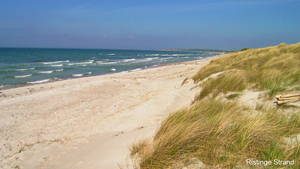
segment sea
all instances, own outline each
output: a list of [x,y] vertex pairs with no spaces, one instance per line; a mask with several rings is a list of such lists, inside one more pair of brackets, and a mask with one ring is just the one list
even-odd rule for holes
[[210,57],[217,55],[216,53],[202,52],[165,51],[145,50],[123,50],[101,49],[74,49],[24,48],[0,48],[0,89],[43,83],[54,81],[100,75],[121,72],[129,72],[138,71],[155,67],[165,64],[190,61]]

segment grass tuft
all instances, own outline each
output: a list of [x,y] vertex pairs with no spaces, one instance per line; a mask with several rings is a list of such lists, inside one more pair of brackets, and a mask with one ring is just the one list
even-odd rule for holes
[[291,86],[296,86],[300,84],[300,72],[299,68],[300,62],[300,43],[295,44],[291,45],[282,44],[278,45],[279,46],[257,49],[250,49],[238,52],[216,59],[212,61],[208,65],[204,67],[195,75],[193,77],[194,83],[202,80],[217,72],[235,69],[241,70],[247,78],[247,83],[251,85],[254,89],[263,90],[270,90],[269,96],[274,96],[275,93],[285,90]]
[[[280,159],[286,161],[290,161],[294,160],[295,164],[292,166],[278,166],[289,168],[300,168],[300,143],[293,138],[300,133],[300,111],[295,108],[292,113],[287,114],[284,107],[272,108],[265,107],[264,104],[257,104],[255,110],[246,107],[231,99],[238,97],[243,90],[248,89],[263,90],[268,92],[268,97],[274,96],[275,94],[283,91],[296,90],[300,90],[300,72],[299,68],[300,62],[300,43],[292,45],[282,44],[277,46],[259,49],[249,49],[230,54],[211,61],[208,65],[202,68],[193,78],[194,82],[201,81],[215,73],[223,72],[214,78],[209,78],[201,84],[202,89],[192,105],[169,115],[162,123],[152,141],[147,140],[143,140],[132,145],[131,150],[131,156],[135,157],[137,165],[141,168],[183,168],[191,165],[191,161],[197,162],[198,167],[202,162],[209,168],[248,168],[252,166],[246,165],[245,161],[249,159],[262,161]],[[228,101],[225,101],[220,98],[220,93],[224,94]],[[292,140],[293,144],[287,142],[286,139]],[[273,164],[270,168],[278,167]]]
[[[294,155],[298,157],[298,152],[294,153],[283,145],[281,138],[300,132],[299,114],[296,114],[289,118],[286,114],[281,113],[276,109],[271,109],[258,116],[248,116],[244,109],[235,102],[228,102],[217,99],[207,99],[195,103],[190,107],[179,111],[170,115],[164,120],[156,134],[151,146],[148,146],[147,154],[146,151],[137,151],[135,155],[139,156],[139,163],[141,168],[167,168],[171,166],[175,163],[181,163],[186,164],[192,158],[196,158],[210,166],[232,167],[241,164],[245,164],[245,159],[272,160],[277,159],[288,160],[292,160]],[[143,147],[138,148],[143,150]]]
[[219,93],[223,93],[225,94],[229,92],[240,92],[245,89],[246,89],[247,83],[247,79],[244,71],[233,70],[233,71],[224,72],[215,78],[211,78],[206,81],[202,84],[202,90],[199,96],[196,96],[195,100],[200,100],[207,96],[211,93],[213,93],[213,97],[217,96]]

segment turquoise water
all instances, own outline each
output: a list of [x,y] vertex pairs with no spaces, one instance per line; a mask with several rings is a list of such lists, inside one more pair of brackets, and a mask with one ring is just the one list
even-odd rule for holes
[[94,49],[42,49],[20,48],[0,48],[0,88],[6,88],[32,84],[42,83],[66,79],[100,75],[119,72],[139,71],[140,70],[160,66],[161,64],[172,63],[189,61],[209,57],[216,55],[215,53],[197,52],[162,51],[130,50],[116,50]]

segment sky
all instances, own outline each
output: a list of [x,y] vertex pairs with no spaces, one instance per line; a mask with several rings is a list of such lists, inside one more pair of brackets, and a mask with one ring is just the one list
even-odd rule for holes
[[156,50],[168,48],[191,49],[206,49],[239,50],[243,48],[257,48],[277,45],[281,43],[292,44],[300,42],[300,0],[97,0],[20,0],[0,0],[0,47],[22,47],[45,48],[85,48],[108,49],[129,49]]

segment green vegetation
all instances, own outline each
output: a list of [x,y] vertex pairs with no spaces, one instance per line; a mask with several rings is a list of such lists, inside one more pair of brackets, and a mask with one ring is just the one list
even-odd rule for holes
[[[215,81],[222,81],[225,77],[233,79],[232,83],[236,83],[236,85],[241,85],[238,90],[241,91],[245,89],[245,87],[242,87],[244,83],[248,84],[247,87],[252,89],[261,90],[269,90],[269,97],[274,96],[274,94],[278,92],[290,90],[294,90],[294,88],[299,88],[300,78],[300,43],[292,45],[281,44],[277,46],[259,49],[250,49],[243,51],[237,52],[214,60],[209,64],[201,69],[193,78],[194,81],[197,82],[202,80],[211,75],[222,71],[235,70],[239,70],[240,77],[244,77],[242,81],[235,77],[234,73],[226,73],[229,75],[222,75],[222,74],[215,79],[205,83],[204,85],[208,88],[214,85]],[[203,98],[208,95],[208,92],[197,97],[199,99]],[[231,89],[227,89],[223,92],[234,91]],[[237,92],[237,89],[233,90]]]
[[213,97],[217,96],[218,94],[222,92],[225,94],[229,92],[237,92],[241,91],[245,89],[247,85],[247,79],[244,75],[244,71],[232,70],[234,71],[230,71],[223,73],[216,78],[211,78],[206,81],[202,84],[202,90],[200,94],[200,95],[197,96],[195,100],[199,100],[207,96],[211,93],[213,93]]
[[217,99],[207,99],[200,102],[197,102],[190,107],[172,114],[164,121],[156,134],[152,143],[148,139],[140,142],[141,143],[134,145],[141,148],[133,148],[132,155],[136,154],[139,158],[139,164],[141,168],[163,168],[183,166],[192,158],[197,158],[209,166],[219,166],[223,168],[231,168],[239,164],[245,164],[246,159],[273,160],[277,159],[286,160],[295,160],[295,168],[300,167],[299,145],[288,146],[281,142],[282,138],[293,134],[300,133],[300,119],[299,115],[288,116],[276,109],[261,110],[259,115],[255,116],[249,116],[250,112],[246,111],[235,102],[228,102]]
[[239,51],[244,51],[249,49],[251,48],[244,48]]
[[[254,110],[246,107],[234,100],[244,89],[268,91],[268,98],[281,91],[295,90],[299,90],[300,76],[300,43],[293,45],[280,44],[279,46],[259,49],[250,49],[225,56],[214,60],[209,64],[201,69],[193,78],[196,83],[201,82],[202,89],[192,105],[169,115],[162,123],[153,139],[148,139],[142,140],[131,146],[131,156],[135,159],[136,165],[142,168],[176,168],[191,167],[191,159],[198,159],[194,163],[203,162],[207,168],[247,168],[252,166],[246,164],[246,160],[273,161],[267,167],[274,168],[280,167],[287,168],[300,168],[300,143],[295,136],[300,135],[300,110],[297,108],[292,108],[293,111],[286,112],[287,108],[281,107],[269,108],[263,104],[258,104]],[[294,165],[282,165],[276,166],[274,160],[293,161]],[[221,72],[216,78],[210,75]],[[253,168],[260,167],[265,167],[262,165],[258,166],[254,164]],[[229,94],[221,97],[220,93]]]

